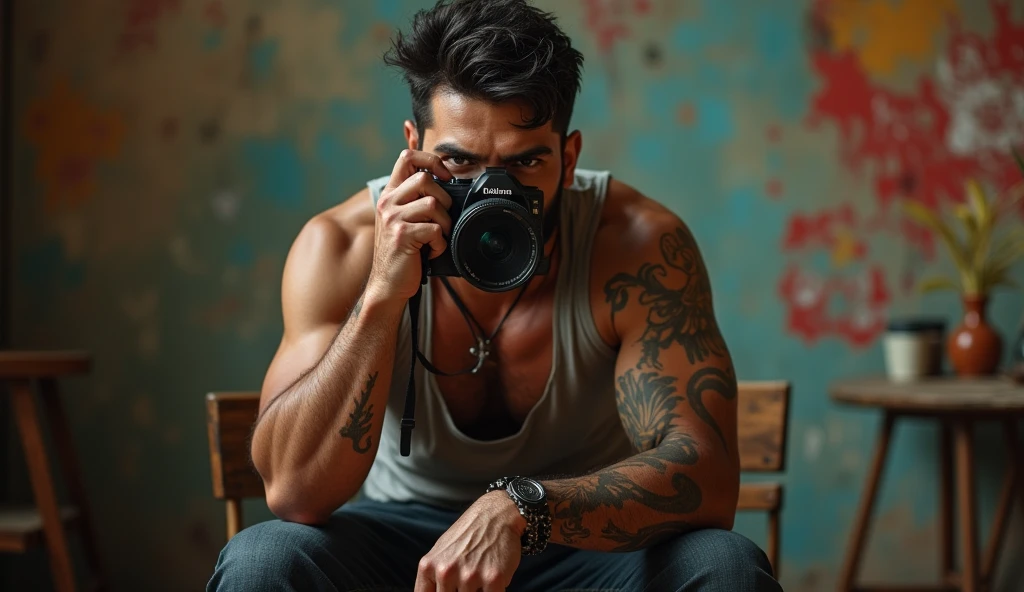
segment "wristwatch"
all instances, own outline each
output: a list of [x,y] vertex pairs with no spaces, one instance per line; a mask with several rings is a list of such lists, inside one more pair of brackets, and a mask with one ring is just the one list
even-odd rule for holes
[[545,489],[539,481],[526,477],[514,476],[501,478],[488,485],[487,492],[501,489],[505,491],[516,505],[527,524],[521,539],[523,555],[535,555],[541,553],[546,547],[550,539],[552,518],[548,507]]

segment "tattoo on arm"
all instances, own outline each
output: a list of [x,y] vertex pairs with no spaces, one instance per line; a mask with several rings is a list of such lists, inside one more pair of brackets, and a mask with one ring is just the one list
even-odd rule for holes
[[[694,465],[698,457],[696,446],[692,438],[681,435],[674,435],[664,439],[657,448],[644,452],[596,473],[563,482],[555,482],[549,488],[556,500],[554,516],[562,521],[559,532],[566,542],[572,544],[589,537],[591,532],[583,523],[587,515],[603,507],[612,507],[621,510],[627,502],[638,504],[657,512],[677,515],[693,512],[699,508],[702,498],[701,490],[694,480],[678,470],[681,465]],[[671,474],[672,492],[666,495],[651,491],[638,485],[630,473],[637,468],[653,469],[662,474]]]
[[669,521],[658,523],[643,527],[632,533],[619,527],[609,520],[607,526],[602,531],[602,537],[620,543],[620,545],[611,549],[612,552],[630,552],[640,550],[659,542],[689,528],[690,524],[685,521]]
[[724,447],[728,450],[728,445],[722,430],[714,418],[703,404],[702,397],[705,391],[710,390],[727,399],[734,399],[737,395],[737,384],[734,372],[731,366],[726,371],[713,367],[706,367],[696,371],[687,383],[687,399],[694,412],[717,433]]
[[639,373],[631,369],[619,377],[616,393],[620,416],[627,434],[632,441],[636,450],[641,451],[649,450],[658,445],[670,427],[672,420],[680,417],[674,411],[682,398],[673,385],[676,379],[669,376],[659,376],[656,372]]
[[691,364],[702,360],[711,355],[724,355],[726,347],[714,317],[710,282],[694,239],[686,229],[679,227],[674,232],[663,234],[660,245],[666,265],[682,272],[685,278],[680,288],[666,287],[660,279],[668,274],[664,264],[643,263],[636,274],[620,273],[612,277],[604,287],[606,299],[611,305],[612,317],[629,303],[630,289],[639,289],[638,302],[648,308],[647,326],[641,338],[643,353],[637,367],[647,366],[661,370],[660,351],[676,343],[684,347]]
[[369,377],[363,390],[356,401],[354,409],[349,415],[347,423],[338,431],[342,437],[352,439],[354,452],[365,453],[370,449],[372,442],[368,434],[370,430],[373,416],[373,405],[367,405],[379,372],[373,372]]

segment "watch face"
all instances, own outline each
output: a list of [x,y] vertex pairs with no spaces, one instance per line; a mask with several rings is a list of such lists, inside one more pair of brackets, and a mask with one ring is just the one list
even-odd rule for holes
[[540,483],[531,479],[520,478],[513,481],[510,486],[514,493],[528,503],[537,503],[543,501],[545,494],[544,490]]

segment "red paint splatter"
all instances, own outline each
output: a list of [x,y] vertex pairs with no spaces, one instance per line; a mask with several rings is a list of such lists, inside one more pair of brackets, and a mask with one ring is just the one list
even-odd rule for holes
[[[1010,23],[1009,6],[994,0],[991,4],[997,24],[994,36],[988,40],[964,31],[956,24],[943,58],[955,76],[939,85],[931,78],[921,78],[913,91],[906,93],[895,92],[871,81],[854,52],[832,53],[826,48],[813,52],[811,66],[823,81],[822,89],[812,98],[809,123],[813,128],[827,121],[837,126],[841,136],[840,161],[854,172],[872,169],[874,190],[881,209],[886,210],[894,201],[906,198],[937,208],[945,201],[960,202],[964,197],[964,182],[969,177],[983,178],[1002,190],[1019,177],[1007,149],[984,148],[964,153],[951,149],[950,138],[955,124],[949,103],[972,85],[994,80],[1013,80],[1012,85],[1024,89],[1024,58],[1018,56],[1024,33],[1024,26]],[[1014,121],[1008,93],[1005,100],[986,104],[970,124],[981,130],[990,127],[1005,131],[1008,122]],[[933,251],[930,235],[914,233],[905,238],[929,256]],[[971,58],[971,69],[957,64]],[[819,0],[819,10],[829,2]]]
[[643,16],[651,13],[651,5],[649,0],[634,0],[628,3],[623,0],[585,0],[585,25],[594,34],[599,50],[603,53],[608,53],[613,49],[617,41],[629,38],[632,32],[625,21],[630,15]]
[[781,140],[782,134],[782,130],[780,126],[776,125],[772,125],[767,128],[766,133],[767,140],[772,143],[777,143]]
[[[813,214],[802,214],[798,212],[791,217],[783,237],[782,248],[783,252],[792,252],[818,248],[831,252],[837,247],[840,233],[857,235],[863,233],[863,225],[858,223],[857,217],[851,205],[847,203],[830,210],[823,210]],[[861,259],[867,254],[867,247],[863,240],[855,239],[854,252],[854,259]]]
[[[811,344],[827,336],[840,336],[856,347],[864,347],[872,343],[885,328],[887,306],[891,298],[882,267],[875,265],[859,275],[823,278],[814,273],[791,266],[785,272],[779,286],[780,295],[786,308],[786,329]],[[841,299],[845,306],[842,313],[834,313],[829,310],[834,299]]]
[[780,199],[783,193],[783,185],[781,180],[774,178],[766,182],[765,190],[768,196],[774,199]]
[[[881,232],[895,234],[930,260],[938,251],[931,231],[907,220],[893,204],[906,198],[935,209],[964,201],[964,182],[972,177],[995,189],[1004,190],[1021,178],[1009,152],[1009,144],[1024,144],[1024,120],[1016,111],[1011,93],[1024,91],[1024,22],[1013,23],[1007,0],[989,0],[995,28],[988,38],[965,30],[959,22],[952,22],[948,45],[940,52],[937,66],[908,90],[895,91],[869,77],[854,51],[839,52],[828,46],[827,23],[821,16],[833,0],[816,0],[812,20],[818,29],[809,62],[822,83],[811,101],[808,126],[834,125],[839,133],[839,160],[851,173],[868,175],[878,206],[869,218],[858,218],[851,204],[811,214],[797,214],[790,220],[782,242],[782,252],[835,251],[839,239],[856,241],[844,255],[867,264],[867,240]],[[855,277],[834,270],[823,274],[790,266],[779,280],[779,292],[787,309],[786,329],[809,342],[828,336],[837,336],[856,346],[866,346],[884,330],[884,315],[891,296],[882,266],[869,264],[867,271]],[[894,281],[898,289],[911,290],[914,283],[913,270],[905,270]],[[777,140],[771,127],[767,131],[769,143]]]
[[222,0],[214,0],[207,3],[204,8],[204,17],[212,26],[219,28],[224,28],[227,23],[227,15]]
[[142,49],[155,49],[157,45],[157,26],[160,19],[168,14],[178,11],[181,5],[181,0],[128,0],[125,15],[125,24],[121,34],[119,46],[122,52],[129,53]]

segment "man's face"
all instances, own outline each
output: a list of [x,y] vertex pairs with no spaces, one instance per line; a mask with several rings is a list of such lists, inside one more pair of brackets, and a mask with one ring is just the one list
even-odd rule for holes
[[[432,101],[433,124],[424,131],[421,150],[437,154],[455,177],[474,178],[483,173],[486,167],[504,167],[525,185],[535,186],[543,191],[546,203],[550,203],[561,182],[565,186],[571,185],[580,142],[578,131],[566,138],[564,151],[560,134],[553,131],[551,121],[536,129],[526,129],[513,125],[524,123],[523,107],[514,103],[496,104],[469,98],[450,92],[437,92]],[[416,129],[410,122],[406,122],[406,135],[412,148],[416,148]]]

